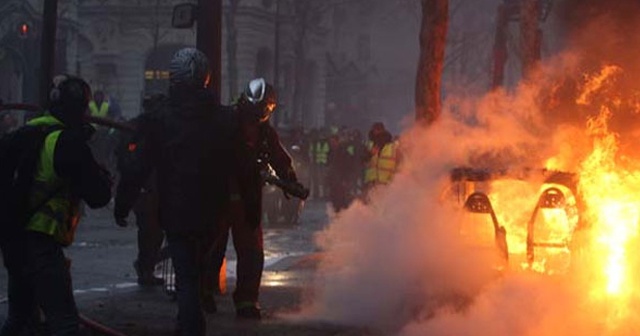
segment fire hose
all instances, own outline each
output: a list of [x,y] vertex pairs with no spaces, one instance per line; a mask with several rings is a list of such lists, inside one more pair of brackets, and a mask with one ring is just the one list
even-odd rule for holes
[[93,331],[97,332],[104,335],[111,336],[127,336],[119,332],[110,328],[90,319],[84,315],[80,314],[79,316],[81,324]]
[[[84,120],[89,123],[116,129],[133,132],[135,131],[135,128],[131,125],[124,123],[115,121],[105,118],[87,115],[84,116]],[[37,105],[31,104],[5,104],[0,100],[0,112],[14,110],[19,110],[31,112],[42,113],[43,111],[41,107]]]
[[268,173],[262,173],[263,178],[265,182],[269,184],[274,185],[281,189],[288,194],[304,201],[309,197],[310,191],[299,183],[295,182],[288,181],[281,179],[275,175]]
[[[306,200],[309,195],[309,190],[298,184],[283,180],[272,174],[263,174],[264,181],[269,184],[275,185],[287,193],[302,200]],[[115,121],[109,119],[87,115],[83,119],[89,123],[125,131],[134,132],[136,131],[135,127],[129,124]],[[4,104],[0,100],[0,113],[4,110],[23,110],[33,112],[42,112],[42,110],[39,106],[30,104]]]

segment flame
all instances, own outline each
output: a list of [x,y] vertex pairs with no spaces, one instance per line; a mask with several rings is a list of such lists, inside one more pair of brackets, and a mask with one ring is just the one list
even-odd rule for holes
[[638,181],[637,173],[628,172],[616,164],[616,155],[618,151],[618,145],[617,136],[608,130],[607,121],[611,115],[609,109],[603,107],[599,116],[589,121],[588,126],[589,135],[594,138],[594,149],[590,156],[585,160],[581,168],[580,179],[580,189],[587,209],[585,216],[592,228],[591,232],[594,241],[591,249],[602,256],[601,264],[604,280],[600,287],[594,288],[594,293],[597,297],[604,293],[608,296],[619,297],[630,294],[633,287],[632,273],[629,268],[631,244],[637,238],[638,222],[640,218],[640,212],[637,208],[640,200],[637,194]]
[[578,105],[588,105],[592,102],[593,96],[602,91],[610,79],[615,75],[619,74],[623,70],[619,67],[614,65],[608,65],[603,67],[599,73],[595,75],[586,77],[586,80],[581,93],[579,97],[575,100]]
[[[609,327],[616,328],[632,312],[633,302],[637,302],[639,293],[634,289],[640,281],[637,252],[640,241],[640,172],[632,169],[640,166],[640,162],[623,156],[620,149],[619,135],[609,129],[609,123],[613,112],[621,107],[621,98],[611,91],[617,75],[623,70],[615,66],[606,66],[593,76],[585,76],[585,81],[576,103],[597,113],[586,122],[586,132],[580,140],[580,149],[566,143],[559,146],[557,154],[543,161],[547,169],[567,169],[578,150],[583,156],[573,168],[578,178],[577,194],[565,186],[529,180],[495,180],[484,188],[489,196],[500,225],[506,227],[511,265],[520,265],[522,269],[547,274],[566,274],[586,278],[585,293],[594,305],[603,311]],[[538,207],[538,213],[533,211],[545,191],[552,187],[560,189],[566,199],[561,207]],[[534,248],[534,259],[528,258],[527,239],[530,234],[542,246]],[[533,235],[526,223],[533,223]]]
[[[488,196],[500,226],[506,228],[511,270],[525,270],[550,275],[562,274],[584,294],[586,308],[607,322],[603,326],[613,331],[626,326],[640,299],[640,291],[635,289],[640,281],[640,257],[636,251],[640,246],[640,160],[622,154],[620,135],[608,128],[614,111],[621,111],[621,99],[612,89],[622,69],[615,66],[606,66],[593,76],[586,76],[576,103],[591,116],[581,130],[575,129],[556,141],[555,151],[541,161],[547,169],[575,172],[577,187],[545,182],[547,177],[527,176],[521,179],[512,177],[484,182],[476,182],[464,188],[465,193],[482,192]],[[463,231],[463,238],[489,244],[491,223],[487,222],[475,232]],[[553,203],[558,192],[545,199],[550,188],[555,188],[562,193],[562,203]]]

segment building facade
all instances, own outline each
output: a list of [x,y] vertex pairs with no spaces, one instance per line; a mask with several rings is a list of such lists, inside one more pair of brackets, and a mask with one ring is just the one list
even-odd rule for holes
[[[222,103],[231,103],[250,79],[259,76],[277,84],[280,103],[276,118],[278,125],[311,128],[329,125],[342,125],[366,128],[374,121],[383,121],[392,127],[412,112],[415,72],[418,51],[417,34],[419,19],[411,8],[395,8],[396,4],[383,0],[320,1],[316,0],[224,0],[222,79]],[[56,57],[56,72],[76,74],[86,79],[94,90],[101,90],[118,102],[125,117],[133,117],[140,113],[142,99],[148,94],[167,91],[168,85],[168,64],[173,53],[180,48],[195,45],[196,29],[175,29],[170,26],[173,6],[186,0],[59,0],[59,26]],[[0,21],[0,98],[15,101],[37,101],[38,68],[26,65],[39,64],[39,30],[43,0],[4,0],[0,6],[0,11],[13,13]],[[32,33],[26,40],[16,33],[17,25],[23,21],[30,22]]]
[[[171,27],[172,7],[185,0],[84,0],[78,6],[78,21],[82,29],[78,36],[77,51],[78,74],[86,78],[95,90],[102,90],[118,101],[125,116],[131,117],[139,114],[142,99],[146,94],[164,92],[168,87],[168,64],[173,53],[182,47],[195,46],[196,29],[175,29]],[[287,23],[289,16],[285,5],[278,12],[276,2],[267,0],[239,0],[232,24],[235,29],[235,53],[229,51],[230,32],[229,19],[230,1],[224,1],[222,78],[222,103],[231,103],[250,79],[261,76],[273,83],[276,70],[280,78],[279,86],[281,123],[296,123],[292,118],[293,82],[293,56],[289,44],[292,25]],[[325,81],[320,69],[317,75],[311,80],[313,89],[307,100],[314,103],[305,105],[305,115],[313,118],[300,118],[308,127],[317,126],[323,123]],[[311,63],[324,64],[324,48],[320,46],[308,52]],[[279,31],[279,70],[275,69],[276,13],[282,21]],[[235,57],[235,67],[231,69],[229,62],[230,57]]]
[[[20,102],[37,103],[40,71],[40,50],[42,27],[42,0],[5,0],[0,3],[0,99],[6,102]],[[75,72],[76,46],[79,29],[75,1],[67,0],[59,2],[59,17],[54,69],[55,73]]]

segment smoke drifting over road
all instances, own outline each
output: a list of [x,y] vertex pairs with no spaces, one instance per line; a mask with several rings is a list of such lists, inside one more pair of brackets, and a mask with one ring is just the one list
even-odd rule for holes
[[[304,315],[349,325],[369,326],[387,333],[412,335],[636,335],[640,329],[640,294],[636,289],[640,260],[636,255],[640,214],[635,208],[640,201],[640,160],[625,149],[635,140],[640,91],[635,79],[640,68],[640,24],[640,6],[630,1],[567,1],[562,6],[561,19],[567,32],[568,47],[562,54],[544,62],[536,79],[522,84],[510,93],[499,91],[478,98],[449,95],[442,119],[429,129],[411,129],[401,137],[407,154],[403,168],[392,184],[376,191],[369,205],[358,203],[339,215],[318,239],[327,254],[321,265],[314,301]],[[494,273],[495,257],[469,249],[460,238],[459,224],[467,218],[447,192],[451,187],[450,170],[460,165],[499,169],[546,168],[576,172],[580,179],[578,191],[584,200],[582,249],[573,249],[570,267],[559,276],[545,270],[535,272],[522,266],[523,221],[513,213],[520,211],[530,214],[538,197],[541,180],[522,180],[528,187],[490,188],[492,202],[501,198],[518,205],[495,207],[499,220],[506,227],[511,251],[510,267],[497,278]]]
[[[490,286],[495,275],[492,265],[495,261],[493,254],[483,254],[466,248],[460,239],[458,223],[462,220],[458,205],[446,196],[450,169],[459,166],[467,166],[478,160],[486,160],[480,154],[486,154],[493,158],[500,157],[504,164],[513,159],[526,157],[531,148],[540,148],[541,142],[537,135],[544,127],[538,117],[532,100],[536,95],[531,88],[523,87],[515,98],[499,92],[479,100],[452,100],[448,106],[457,112],[449,111],[438,124],[428,130],[416,129],[405,134],[403,141],[407,150],[407,160],[402,171],[390,186],[382,188],[375,193],[371,205],[356,204],[336,218],[328,230],[319,237],[320,244],[328,253],[321,267],[318,293],[312,308],[313,315],[336,322],[361,325],[397,331],[412,321],[431,321],[438,308],[444,306],[455,311]],[[520,164],[538,166],[537,158],[529,156],[530,161]]]

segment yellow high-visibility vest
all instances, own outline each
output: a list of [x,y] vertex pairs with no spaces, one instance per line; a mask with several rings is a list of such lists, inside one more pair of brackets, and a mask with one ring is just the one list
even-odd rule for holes
[[[59,243],[67,247],[72,243],[79,220],[79,201],[72,197],[70,187],[67,182],[58,177],[55,171],[54,165],[55,149],[62,130],[58,130],[51,133],[45,138],[45,142],[41,151],[29,202],[31,207],[38,207],[36,212],[30,217],[26,226],[27,230],[41,233],[52,236]],[[28,125],[57,125],[64,126],[59,120],[49,114],[30,121]]]
[[382,149],[372,148],[372,155],[365,172],[364,183],[382,184],[386,184],[391,181],[398,168],[398,144],[394,142],[391,142],[382,147]]
[[109,103],[105,101],[98,107],[95,101],[91,101],[89,104],[89,108],[91,116],[95,117],[106,118],[108,115],[109,107]]
[[328,157],[330,150],[329,142],[323,141],[320,142],[316,143],[315,154],[315,159],[316,163],[322,165],[326,165],[328,162]]

